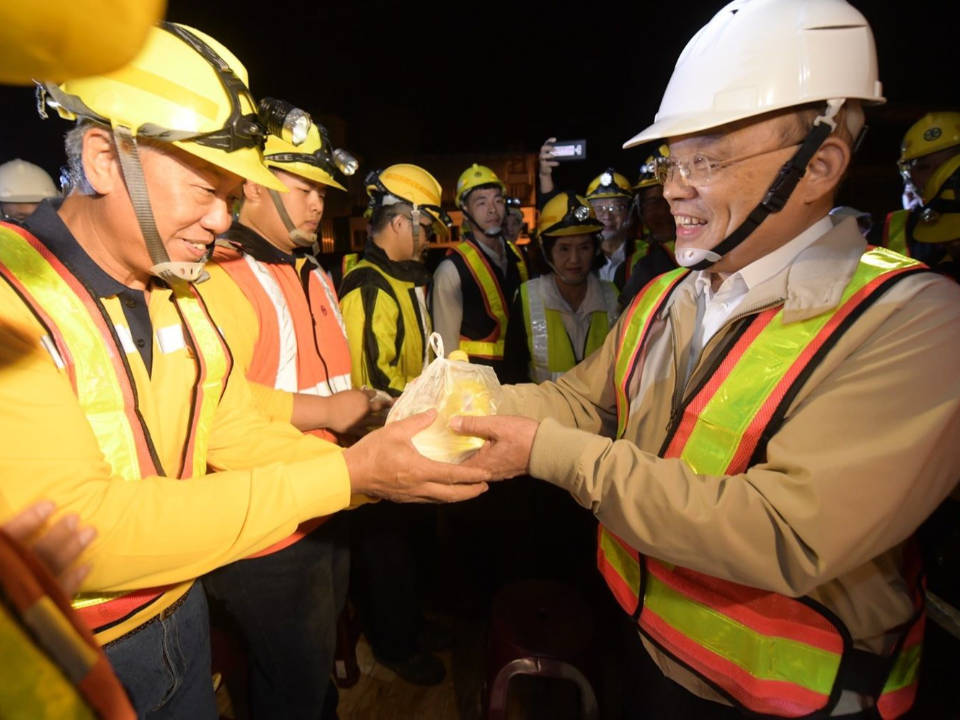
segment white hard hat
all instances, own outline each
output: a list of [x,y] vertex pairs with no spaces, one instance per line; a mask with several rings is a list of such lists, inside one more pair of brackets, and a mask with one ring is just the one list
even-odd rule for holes
[[41,168],[33,164],[20,159],[16,159],[0,165],[0,202],[15,203],[36,203],[48,198],[57,197],[59,193],[51,177]]
[[833,99],[856,99],[873,105],[885,102],[879,80],[874,36],[864,16],[844,0],[733,0],[693,37],[679,58],[653,124],[624,144],[627,148],[653,140],[698,132],[779,109]]

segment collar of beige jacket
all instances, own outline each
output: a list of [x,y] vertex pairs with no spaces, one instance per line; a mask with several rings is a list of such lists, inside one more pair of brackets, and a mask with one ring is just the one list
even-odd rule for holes
[[[784,298],[783,320],[786,324],[801,321],[835,308],[858,265],[866,245],[854,218],[846,218],[798,254],[787,267],[749,293],[743,304],[744,309],[750,306],[762,306],[768,301]],[[684,279],[683,288],[690,301],[695,302],[695,279],[698,273],[692,272]],[[663,309],[661,318],[677,300],[678,294],[674,293]]]

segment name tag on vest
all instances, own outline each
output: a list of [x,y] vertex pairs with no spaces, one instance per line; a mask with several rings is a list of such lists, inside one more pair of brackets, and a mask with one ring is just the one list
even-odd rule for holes
[[157,341],[160,351],[165,354],[168,354],[179,350],[185,348],[185,343],[182,326],[178,324],[157,329],[156,334]]

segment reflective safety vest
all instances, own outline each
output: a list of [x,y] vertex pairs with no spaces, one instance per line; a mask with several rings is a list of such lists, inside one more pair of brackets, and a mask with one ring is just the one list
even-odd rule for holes
[[[338,299],[328,275],[311,256],[299,260],[300,271],[288,264],[260,262],[251,255],[234,248],[219,247],[215,259],[243,291],[256,310],[260,322],[259,333],[247,377],[250,381],[286,392],[327,397],[352,387],[350,353]],[[275,553],[297,542],[329,519],[321,516],[301,523],[292,535],[248,557],[255,558]],[[308,432],[336,444],[338,438],[326,429],[315,429]]]
[[[493,322],[493,329],[485,338],[469,338],[461,332],[459,348],[471,357],[477,357],[489,360],[502,360],[504,355],[505,334],[509,315],[509,305],[513,298],[506,297],[499,281],[484,252],[470,241],[463,241],[451,250],[460,256],[480,291],[484,304],[485,313]],[[529,280],[529,272],[524,255],[513,242],[505,242],[508,251],[514,255],[515,260],[514,264],[519,274],[521,284]]]
[[359,253],[349,253],[344,255],[341,261],[341,272],[340,277],[343,278],[360,262],[361,256]]
[[889,212],[885,219],[882,242],[884,247],[899,253],[906,257],[910,257],[909,246],[907,235],[907,225],[911,211],[905,209]]
[[[546,308],[542,283],[555,282],[550,274],[525,283],[521,287],[520,291],[530,359],[530,378],[538,383],[550,380],[554,381],[577,364],[576,354],[559,310]],[[617,290],[612,283],[600,281],[603,295],[605,310],[591,313],[591,320],[581,360],[602,346],[617,317]]]
[[[643,239],[638,239],[635,244],[634,250],[626,259],[624,263],[624,273],[623,284],[625,285],[630,278],[637,263],[650,253],[651,243],[656,241],[650,241]],[[662,245],[663,249],[672,257],[675,251],[675,241],[670,241]]]
[[[641,633],[652,643],[708,683],[738,707],[764,716],[802,717],[819,712],[828,715],[845,689],[876,699],[880,718],[897,718],[911,707],[916,692],[924,619],[918,562],[903,572],[915,604],[915,616],[900,629],[900,641],[887,659],[853,647],[848,629],[830,611],[809,598],[796,599],[724,580],[643,555],[605,528],[599,528],[598,566],[620,606],[637,620]],[[752,316],[697,391],[674,415],[659,457],[683,459],[697,474],[737,475],[764,458],[766,440],[773,436],[807,377],[843,333],[889,286],[922,265],[888,250],[876,249],[864,254],[837,307],[818,316],[784,325],[781,305]],[[631,377],[642,368],[642,350],[651,325],[688,271],[680,268],[652,281],[627,311],[615,364],[618,439],[623,436],[629,414]]]
[[107,658],[89,630],[71,607],[56,580],[35,556],[0,531],[0,678],[0,715],[6,718],[101,718],[105,720],[132,720],[137,716]]
[[[137,409],[135,384],[126,364],[124,346],[117,329],[105,321],[98,302],[44,245],[25,230],[0,227],[0,274],[16,291],[47,331],[41,342],[61,371],[69,380],[106,460],[110,463],[115,474],[129,481],[162,474],[150,434]],[[197,365],[197,379],[193,389],[192,415],[177,478],[184,479],[206,473],[208,443],[213,419],[233,362],[230,352],[193,285],[174,281],[169,287],[183,321],[184,339]],[[73,605],[95,633],[114,625],[158,599],[169,588],[163,587],[117,593],[77,595]]]

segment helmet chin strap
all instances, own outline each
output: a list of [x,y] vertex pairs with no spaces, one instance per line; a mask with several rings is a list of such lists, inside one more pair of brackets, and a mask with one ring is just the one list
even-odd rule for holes
[[123,176],[145,243],[153,263],[149,273],[168,282],[184,281],[198,283],[209,278],[209,274],[202,270],[207,258],[199,262],[175,262],[171,261],[157,229],[139,156],[136,139],[129,128],[117,125],[113,129],[114,137]]
[[312,247],[316,242],[318,237],[316,233],[311,233],[301,230],[294,224],[282,202],[282,198],[279,192],[273,189],[267,189],[280,218],[288,232],[288,237],[297,247],[306,248]]
[[482,229],[480,225],[464,207],[462,210],[462,214],[466,217],[470,224],[472,229],[481,231],[486,237],[493,238],[503,237],[503,229],[502,224],[492,228]]
[[678,249],[675,254],[678,264],[696,270],[707,270],[749,237],[770,214],[779,212],[784,208],[797,185],[805,174],[807,165],[823,143],[836,127],[834,117],[844,103],[844,99],[828,100],[826,112],[816,119],[814,125],[795,154],[784,164],[762,200],[741,224],[725,239],[713,248],[706,250],[698,248]]

